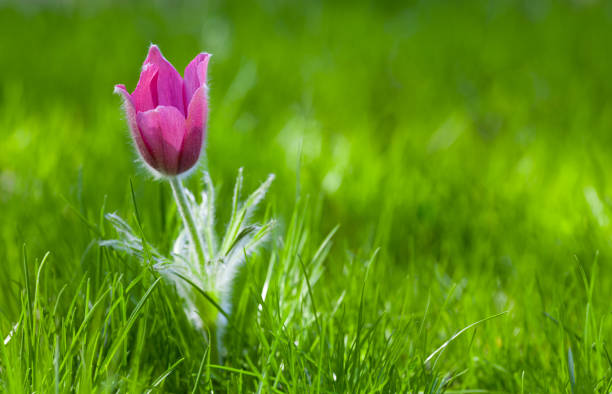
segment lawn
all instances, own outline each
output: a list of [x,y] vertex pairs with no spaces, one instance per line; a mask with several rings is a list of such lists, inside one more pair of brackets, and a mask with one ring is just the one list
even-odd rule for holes
[[[602,392],[612,392],[612,182],[606,171],[612,167],[612,3],[603,0],[521,1],[292,2],[288,1],[30,1],[0,1],[0,340],[0,390],[7,392],[365,392]],[[168,256],[183,225],[167,182],[152,177],[137,158],[114,85],[121,82],[133,91],[150,44],[156,43],[180,72],[199,51],[213,53],[208,69],[209,105],[205,154],[185,184],[196,195],[209,190],[203,173],[208,172],[216,191],[214,231],[222,235],[235,216],[232,192],[241,167],[244,175],[242,201],[272,174],[276,177],[251,220],[256,223],[274,222],[267,237],[236,273],[221,353],[209,328],[192,325],[176,284],[159,274],[150,253],[135,254],[111,246],[120,237],[111,218],[122,217],[143,243]]]

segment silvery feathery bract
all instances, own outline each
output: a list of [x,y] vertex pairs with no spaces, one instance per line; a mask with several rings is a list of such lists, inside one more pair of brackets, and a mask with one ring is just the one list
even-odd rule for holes
[[205,171],[203,179],[205,186],[199,204],[191,192],[186,191],[190,208],[195,220],[197,229],[204,244],[205,266],[199,265],[186,228],[181,229],[169,256],[164,255],[146,241],[115,213],[107,214],[106,218],[111,222],[117,232],[117,239],[104,240],[101,244],[137,257],[144,265],[151,261],[155,262],[150,266],[168,281],[174,284],[180,297],[184,300],[185,313],[196,328],[215,333],[219,342],[231,309],[231,292],[234,279],[239,268],[246,260],[267,237],[274,224],[273,219],[262,225],[250,224],[249,220],[257,206],[261,202],[274,178],[271,174],[264,183],[244,201],[240,201],[243,177],[241,168],[234,187],[231,218],[222,237],[217,237],[214,230],[215,214],[215,193],[210,176]]

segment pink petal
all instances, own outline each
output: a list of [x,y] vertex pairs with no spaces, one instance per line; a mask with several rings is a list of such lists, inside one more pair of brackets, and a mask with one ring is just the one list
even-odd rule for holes
[[158,100],[157,96],[156,81],[158,77],[158,67],[153,64],[148,64],[146,62],[143,66],[138,83],[132,95],[132,99],[137,112],[143,112],[155,108]]
[[156,90],[157,96],[157,100],[156,105],[168,106],[172,106],[178,109],[185,116],[185,107],[183,101],[183,82],[181,76],[176,70],[163,56],[159,49],[156,45],[151,45],[143,68],[150,64],[155,65],[158,69]]
[[126,89],[124,85],[115,85],[114,93],[121,95],[123,98],[123,107],[128,125],[133,139],[140,154],[146,163],[153,167],[155,166],[155,162],[149,148],[144,141],[137,124],[137,113],[132,98]]
[[188,109],[188,115],[185,126],[186,131],[182,145],[181,153],[178,167],[179,173],[187,171],[196,164],[200,156],[205,135],[208,108],[207,101],[207,89],[205,85],[196,90],[190,103]]
[[187,109],[195,91],[200,87],[206,83],[206,76],[208,63],[211,55],[207,53],[200,53],[189,63],[185,69],[183,91],[185,106]]
[[185,132],[185,118],[177,108],[169,106],[159,106],[152,110],[137,113],[137,123],[142,135],[143,139],[150,148],[156,163],[153,167],[158,171],[167,175],[176,175],[179,173],[178,168],[180,152]]

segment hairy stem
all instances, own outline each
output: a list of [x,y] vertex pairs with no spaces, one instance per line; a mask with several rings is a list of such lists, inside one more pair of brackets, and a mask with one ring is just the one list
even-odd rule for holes
[[176,177],[170,177],[169,180],[177,205],[185,226],[188,231],[191,246],[195,249],[195,253],[197,257],[198,263],[203,272],[206,260],[205,260],[202,240],[198,232],[193,215],[189,206],[182,182]]

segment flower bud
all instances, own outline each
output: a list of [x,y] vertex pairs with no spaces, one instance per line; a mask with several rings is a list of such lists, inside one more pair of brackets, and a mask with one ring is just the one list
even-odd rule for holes
[[156,173],[167,176],[175,176],[185,173],[194,167],[200,156],[205,136],[208,109],[206,77],[208,61],[211,55],[207,53],[200,53],[189,63],[182,78],[173,66],[165,59],[156,45],[151,45],[143,66],[138,83],[132,94],[128,93],[124,85],[116,85],[114,91],[123,97],[123,106],[130,131],[136,147],[143,161]]

